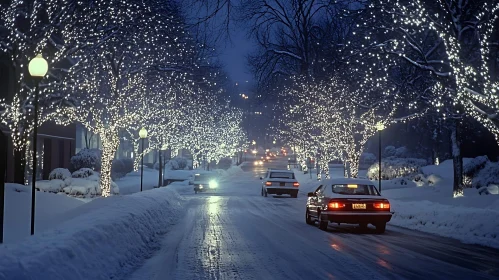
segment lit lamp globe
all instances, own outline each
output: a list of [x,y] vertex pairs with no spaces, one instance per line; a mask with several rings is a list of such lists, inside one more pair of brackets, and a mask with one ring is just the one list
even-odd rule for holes
[[381,122],[378,122],[376,126],[377,130],[380,131],[384,130],[385,129],[385,125]]
[[47,61],[43,58],[41,54],[38,54],[36,57],[31,60],[28,66],[28,68],[29,72],[32,77],[40,78],[40,79],[44,77],[47,74],[48,70],[48,65]]
[[139,134],[140,138],[145,139],[143,138],[147,138],[147,131],[143,126],[139,132]]

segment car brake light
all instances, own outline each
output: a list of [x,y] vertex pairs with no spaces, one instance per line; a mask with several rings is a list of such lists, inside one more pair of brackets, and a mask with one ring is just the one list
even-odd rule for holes
[[294,187],[298,187],[301,185],[297,182],[294,182],[293,185]]
[[374,203],[374,208],[379,209],[388,209],[390,208],[390,204],[387,202],[383,202],[385,203]]
[[272,182],[266,182],[265,185],[267,186],[271,186],[272,184]]
[[336,202],[329,202],[328,204],[328,208],[337,209],[346,207],[345,206],[345,204],[344,203]]

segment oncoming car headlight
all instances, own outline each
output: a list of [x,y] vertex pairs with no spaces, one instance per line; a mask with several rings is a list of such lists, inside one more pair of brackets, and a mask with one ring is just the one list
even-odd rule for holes
[[209,182],[209,187],[212,188],[217,188],[218,186],[218,182],[214,180],[213,180]]

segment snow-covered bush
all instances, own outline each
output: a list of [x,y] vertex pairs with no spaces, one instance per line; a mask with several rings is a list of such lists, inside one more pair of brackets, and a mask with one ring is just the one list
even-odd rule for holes
[[179,166],[176,160],[169,160],[166,164],[165,168],[168,170],[179,170]]
[[404,158],[408,157],[408,149],[404,146],[402,147],[400,147],[395,150],[395,154],[394,156],[398,158]]
[[370,153],[362,153],[360,160],[362,163],[371,165],[375,163],[377,159],[377,158],[374,154]]
[[396,148],[393,146],[386,146],[384,150],[383,155],[385,157],[391,157],[395,156],[396,152]]
[[125,159],[117,159],[113,160],[112,166],[111,169],[111,178],[114,180],[124,177],[127,174],[133,171],[133,160],[128,158],[123,158]]
[[71,173],[68,169],[62,168],[57,168],[53,170],[52,170],[49,175],[49,180],[59,179],[64,181],[65,180],[69,178],[71,178]]
[[[391,157],[382,159],[382,164],[381,169],[382,173],[381,176],[383,180],[388,180],[396,178],[407,177],[412,178],[418,174],[422,173],[421,168],[422,167],[427,165],[427,161],[423,159],[411,158],[397,158]],[[372,180],[378,180],[379,168],[379,164],[375,163],[368,168],[367,177]]]
[[217,167],[220,169],[226,170],[230,168],[232,165],[232,159],[227,157],[219,160]]
[[474,188],[478,188],[487,187],[492,184],[499,184],[499,163],[495,162],[490,162],[490,161],[485,164],[485,165],[472,179],[472,185]]
[[478,191],[480,195],[498,195],[499,193],[499,186],[494,184],[491,184],[491,185],[484,187],[480,188]]
[[184,170],[188,166],[188,162],[187,158],[181,157],[176,157],[174,160],[176,161],[178,165],[178,169],[180,170]]
[[70,163],[71,163],[70,170],[73,172],[85,168],[94,169],[92,170],[100,171],[101,165],[102,151],[98,149],[86,149],[86,148],[81,150],[75,155],[71,158]]
[[[94,172],[93,174],[87,177],[73,178],[71,185],[63,188],[63,191],[68,195],[78,197],[88,198],[98,196],[102,194],[102,191],[99,184],[99,172]],[[119,194],[119,188],[115,182],[111,181],[111,194]]]
[[466,164],[464,164],[463,169],[463,182],[466,187],[471,187],[472,185],[473,179],[481,169],[483,169],[489,160],[487,156],[479,156],[477,157],[472,159]]
[[50,180],[46,180],[36,181],[36,189],[37,189],[44,192],[57,193],[61,192],[66,186],[67,186],[66,181],[59,179],[54,179]]
[[72,173],[72,178],[86,178],[96,174],[97,172],[89,168],[82,168]]

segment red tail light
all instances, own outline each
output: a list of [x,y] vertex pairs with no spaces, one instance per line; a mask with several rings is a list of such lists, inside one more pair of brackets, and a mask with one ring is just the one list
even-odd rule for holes
[[389,202],[384,202],[382,203],[374,203],[374,208],[379,209],[390,209],[390,205]]
[[340,202],[330,201],[328,204],[328,208],[333,209],[340,209],[345,207],[346,206],[345,204]]
[[293,185],[293,187],[298,187],[301,185],[297,182],[294,182]]
[[271,186],[272,184],[272,182],[266,182],[265,185],[267,186]]

